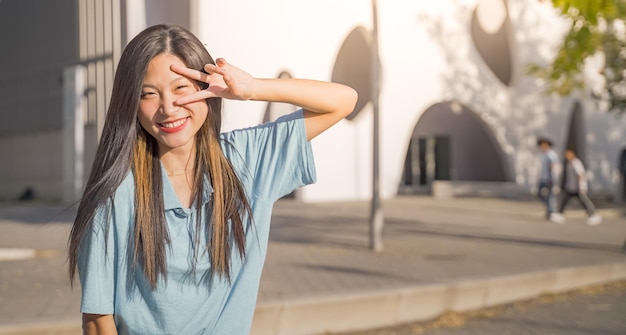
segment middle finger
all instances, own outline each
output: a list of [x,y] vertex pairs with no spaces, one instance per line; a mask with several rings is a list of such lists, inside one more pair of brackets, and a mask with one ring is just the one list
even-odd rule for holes
[[192,69],[182,66],[175,64],[171,64],[170,68],[173,72],[177,73],[186,77],[197,81],[201,81],[207,83],[209,83],[210,79],[208,74],[197,70]]

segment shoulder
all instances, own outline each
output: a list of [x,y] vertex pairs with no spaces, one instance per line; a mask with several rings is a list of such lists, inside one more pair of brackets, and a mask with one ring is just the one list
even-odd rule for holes
[[258,152],[264,152],[270,147],[292,145],[294,141],[299,143],[298,139],[306,135],[303,110],[300,110],[280,117],[276,120],[251,127],[237,129],[219,134],[221,147],[224,153],[229,160],[238,157],[245,157],[246,160],[256,157]]
[[571,163],[574,167],[578,170],[584,169],[584,165],[583,165],[581,160],[577,158],[574,158]]
[[222,141],[226,141],[254,134],[260,134],[266,132],[270,132],[277,129],[293,127],[300,123],[304,123],[304,114],[302,109],[297,111],[280,117],[274,121],[266,122],[255,126],[237,129],[227,132],[220,133],[220,138]]
[[546,153],[546,155],[547,157],[554,162],[554,161],[558,161],[558,157],[555,151],[553,150],[551,150]]

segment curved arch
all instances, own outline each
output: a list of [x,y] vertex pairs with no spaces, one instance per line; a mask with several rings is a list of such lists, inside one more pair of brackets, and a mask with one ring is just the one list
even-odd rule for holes
[[504,182],[513,180],[503,151],[497,142],[491,130],[473,110],[456,102],[441,102],[433,105],[426,110],[418,120],[414,129],[408,146],[402,181],[403,185],[428,185],[431,180],[481,181],[497,181]]
[[352,113],[345,118],[352,121],[372,99],[372,87],[371,83],[372,73],[372,61],[370,45],[370,34],[368,30],[362,26],[356,26],[345,39],[337,55],[333,69],[331,80],[334,82],[342,83],[354,88],[358,93],[358,99],[355,107]]
[[[295,111],[297,107],[291,104],[274,102],[267,102],[266,107],[263,118],[263,123],[276,120],[278,117],[289,114]],[[292,75],[288,71],[282,70],[276,78],[292,78]]]
[[508,7],[505,0],[479,0],[472,14],[470,29],[473,43],[480,56],[491,71],[504,85],[511,86],[513,79],[512,41],[513,37]]

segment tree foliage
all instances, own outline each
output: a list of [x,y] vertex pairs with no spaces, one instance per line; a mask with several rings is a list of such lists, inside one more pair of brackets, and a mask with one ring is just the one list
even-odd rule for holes
[[529,66],[529,72],[545,79],[548,85],[547,92],[567,95],[578,89],[585,88],[583,72],[586,60],[599,52],[605,58],[601,73],[605,80],[603,88],[592,92],[594,97],[608,103],[609,110],[622,113],[626,111],[626,0],[552,0],[553,5],[560,10],[561,14],[569,19],[571,25],[552,63],[547,66],[541,66],[534,64]]

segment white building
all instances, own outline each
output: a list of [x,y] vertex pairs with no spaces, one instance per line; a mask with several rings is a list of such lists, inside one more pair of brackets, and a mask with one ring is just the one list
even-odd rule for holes
[[[32,1],[4,0],[0,3],[0,42],[13,47],[0,53],[0,115],[9,122],[0,123],[0,198],[16,198],[29,187],[42,198],[62,198],[64,171],[70,168],[63,162],[62,109],[62,69],[81,64],[86,67],[85,138],[84,164],[89,167],[110,94],[114,68],[124,44],[144,27],[161,22],[185,25],[198,35],[214,57],[221,57],[259,77],[287,76],[344,82],[358,89],[360,97],[355,113],[313,141],[319,182],[298,191],[297,197],[305,201],[368,199],[371,195],[372,152],[371,59],[369,49],[372,14],[371,1],[353,0],[288,1],[284,0],[247,1],[89,0]],[[568,97],[544,96],[542,82],[525,74],[528,63],[549,64],[568,25],[549,4],[535,0],[475,0],[401,1],[379,0],[378,11],[381,76],[380,112],[381,150],[381,195],[388,198],[400,193],[430,191],[433,180],[451,180],[454,193],[475,192],[483,189],[530,192],[536,184],[539,161],[536,136],[552,137],[558,153],[567,147],[575,148],[588,168],[593,194],[619,194],[618,158],[626,144],[626,118],[610,114],[584,91]],[[225,102],[225,130],[260,123],[293,108],[256,102]],[[589,62],[587,75],[590,86],[600,83],[596,64]]]

